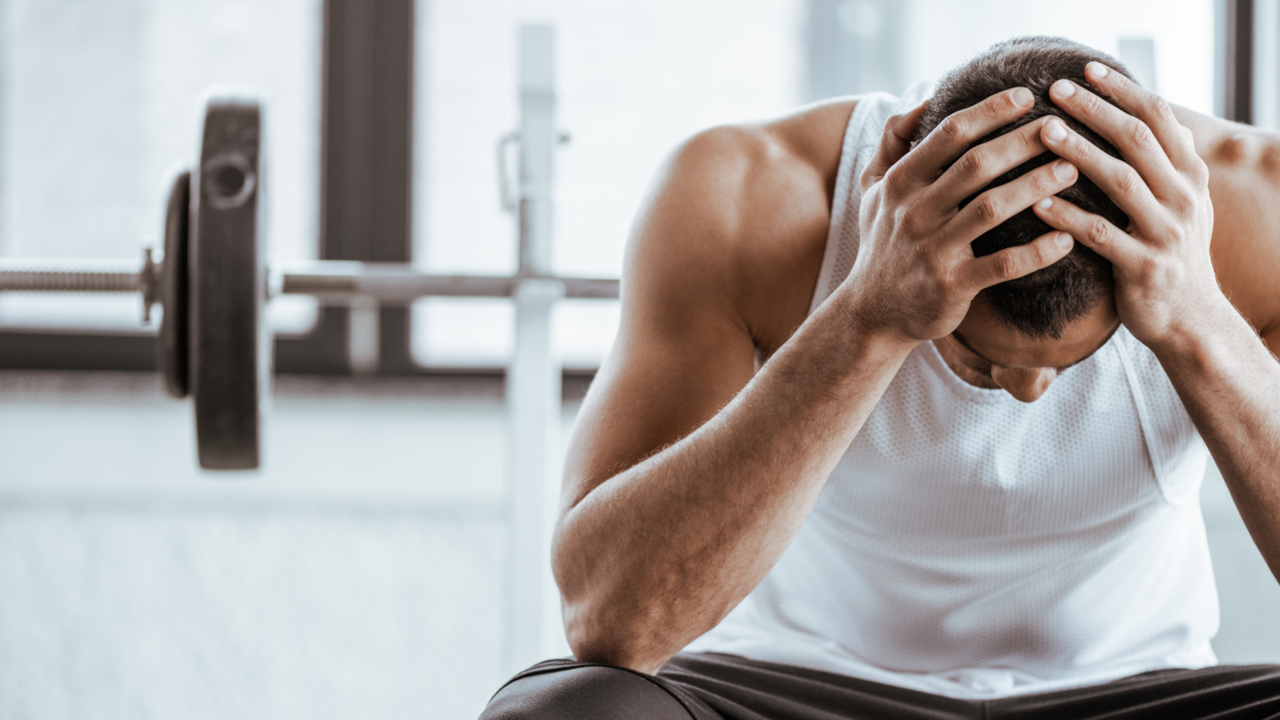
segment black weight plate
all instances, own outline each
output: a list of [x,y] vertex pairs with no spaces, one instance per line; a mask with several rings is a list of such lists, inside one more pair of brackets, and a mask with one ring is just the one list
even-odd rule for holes
[[260,173],[261,111],[256,101],[240,99],[211,99],[206,106],[199,171],[194,178],[190,258],[191,308],[191,391],[194,398],[199,462],[204,469],[233,470],[253,469],[259,467],[262,420],[261,408],[269,369],[264,311],[265,269],[259,248],[262,179]]
[[161,282],[161,301],[164,309],[157,342],[158,362],[167,392],[175,398],[186,398],[189,388],[189,307],[188,248],[190,193],[190,172],[183,171],[174,178],[167,203],[164,230],[164,257]]

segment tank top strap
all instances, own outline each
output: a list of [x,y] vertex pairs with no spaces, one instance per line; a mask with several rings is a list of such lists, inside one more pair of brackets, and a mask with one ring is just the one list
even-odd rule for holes
[[832,204],[828,237],[818,280],[810,307],[810,314],[833,292],[850,272],[856,259],[859,243],[859,210],[862,195],[860,181],[863,172],[873,159],[886,122],[890,117],[913,109],[933,93],[934,84],[920,83],[911,87],[900,98],[881,91],[858,96],[844,138],[840,163]]
[[1208,451],[1170,380],[1152,351],[1135,338],[1122,325],[1109,345],[1114,347],[1124,369],[1150,461],[1164,499],[1175,506],[1198,503],[1204,471],[1209,459]]

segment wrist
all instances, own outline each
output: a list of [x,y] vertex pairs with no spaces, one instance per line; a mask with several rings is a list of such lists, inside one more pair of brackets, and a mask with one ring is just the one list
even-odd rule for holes
[[850,283],[843,283],[829,299],[846,330],[846,338],[868,349],[877,348],[889,354],[899,354],[903,357],[922,341],[909,337],[896,319],[896,314],[882,301],[855,290]]
[[1181,363],[1191,362],[1202,369],[1222,368],[1230,363],[1234,337],[1243,332],[1252,338],[1256,334],[1225,296],[1221,296],[1200,307],[1196,312],[1181,315],[1178,322],[1172,325],[1160,340],[1147,343],[1162,363],[1176,362]]

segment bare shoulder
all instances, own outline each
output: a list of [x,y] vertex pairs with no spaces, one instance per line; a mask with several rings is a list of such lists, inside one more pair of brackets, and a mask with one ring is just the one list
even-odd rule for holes
[[1197,152],[1208,166],[1210,173],[1210,192],[1214,207],[1214,230],[1212,248],[1215,268],[1224,291],[1236,307],[1264,336],[1280,335],[1280,220],[1280,134],[1200,114],[1181,108],[1174,108],[1179,121],[1193,131]]
[[821,263],[843,137],[854,102],[846,100],[803,107],[790,115],[767,122],[717,127],[698,134],[677,149],[663,168],[640,215],[630,246],[629,261],[638,253],[663,255],[685,268],[712,267],[719,269],[718,289],[735,306],[757,346],[769,355],[805,317]]
[[566,512],[608,478],[679,439],[709,420],[753,378],[760,354],[766,356],[784,342],[805,317],[821,261],[830,202],[828,189],[835,171],[823,164],[839,163],[840,141],[851,104],[843,116],[821,105],[772,122],[719,127],[699,133],[676,149],[661,167],[639,211],[629,237],[622,275],[622,316],[617,339],[588,392],[569,443],[563,500]]

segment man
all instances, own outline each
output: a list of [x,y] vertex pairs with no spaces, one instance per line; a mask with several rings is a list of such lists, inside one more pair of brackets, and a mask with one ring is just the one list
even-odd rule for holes
[[1197,494],[1208,447],[1273,573],[1280,564],[1280,365],[1266,348],[1280,345],[1280,207],[1280,139],[1170,106],[1135,84],[1112,58],[1062,39],[1028,38],[1000,44],[946,78],[926,105],[924,89],[898,99],[879,94],[812,107],[766,125],[711,130],[688,142],[669,162],[640,213],[626,259],[621,332],[585,403],[571,443],[553,557],[575,660],[545,662],[518,676],[495,696],[484,717],[759,718],[1097,716],[1280,717],[1280,667],[1218,668],[1208,643],[1217,627],[1217,608]]

